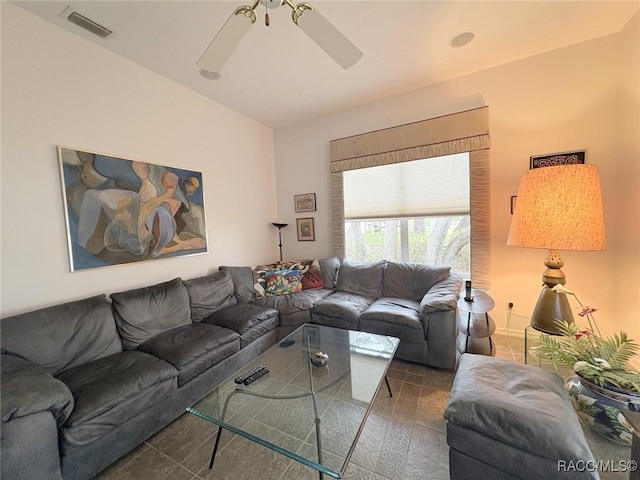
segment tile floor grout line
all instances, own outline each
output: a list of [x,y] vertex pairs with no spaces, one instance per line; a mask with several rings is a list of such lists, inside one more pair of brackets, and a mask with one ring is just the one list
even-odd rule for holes
[[170,474],[173,474],[177,467],[187,470],[190,474],[196,475],[192,471],[188,469],[179,462],[175,460],[151,444],[147,441],[144,442],[150,447],[162,456],[167,459],[173,464],[176,464],[173,470],[165,475],[159,480],[166,480]]

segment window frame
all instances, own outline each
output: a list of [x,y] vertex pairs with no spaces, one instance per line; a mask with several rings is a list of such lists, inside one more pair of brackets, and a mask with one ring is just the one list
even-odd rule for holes
[[490,144],[488,106],[470,110],[336,140],[330,142],[331,160],[330,165],[331,179],[332,235],[334,255],[340,258],[345,257],[345,228],[343,171],[467,152],[469,156],[471,244],[471,276],[476,288],[490,289],[491,256],[490,251]]

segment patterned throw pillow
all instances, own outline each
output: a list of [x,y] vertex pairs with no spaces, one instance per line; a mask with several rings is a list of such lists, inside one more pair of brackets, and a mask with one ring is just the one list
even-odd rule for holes
[[280,269],[274,264],[268,265],[260,265],[252,267],[254,290],[255,297],[261,297],[265,296],[266,278],[266,273],[275,271]]
[[316,258],[315,260],[303,260],[291,262],[282,262],[274,265],[277,269],[300,270],[302,274],[301,283],[302,281],[302,289],[316,289],[323,288],[323,281],[319,262]]
[[302,284],[301,280],[302,272],[299,270],[281,269],[283,270],[268,271],[265,276],[266,283],[265,290],[265,295],[282,295],[291,294],[300,291],[302,288]]

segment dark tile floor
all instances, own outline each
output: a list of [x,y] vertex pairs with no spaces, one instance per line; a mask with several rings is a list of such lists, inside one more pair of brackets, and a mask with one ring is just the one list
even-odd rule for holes
[[[387,374],[394,394],[391,399],[383,388],[375,402],[346,472],[345,478],[351,480],[448,480],[448,453],[443,415],[454,373],[394,360]],[[318,472],[242,438],[224,432],[220,449],[213,470],[207,469],[216,427],[189,414],[185,414],[97,476],[96,480],[232,480],[244,479],[279,480],[317,480]],[[493,336],[497,347],[496,356],[520,363],[524,362],[523,339],[503,332]],[[627,473],[601,475],[604,480],[619,480],[629,478]],[[621,452],[615,449],[609,450],[598,451],[602,458],[613,458]],[[598,440],[588,435],[589,439],[598,445]]]

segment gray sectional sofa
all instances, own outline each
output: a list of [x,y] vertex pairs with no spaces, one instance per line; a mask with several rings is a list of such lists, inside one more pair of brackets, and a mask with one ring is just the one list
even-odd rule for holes
[[388,261],[370,262],[357,262],[341,261],[335,257],[318,260],[322,278],[321,288],[309,288],[287,295],[261,296],[256,285],[256,271],[263,271],[269,268],[279,268],[278,264],[258,268],[221,266],[221,271],[228,271],[233,278],[236,296],[240,302],[277,309],[280,315],[277,337],[282,338],[304,323],[310,322],[323,325],[394,336],[401,340],[395,357],[439,368],[453,368],[455,364],[455,353],[457,301],[463,280],[450,272],[450,268]]
[[6,480],[89,479],[179,416],[213,387],[277,342],[278,312],[272,309],[237,302],[230,276],[225,271],[187,281],[178,278],[161,284],[111,295],[111,302],[103,295],[51,307],[1,320],[1,360],[1,477]]
[[455,362],[456,304],[463,280],[449,272],[448,268],[390,262],[362,263],[341,262],[333,257],[307,264],[288,265],[287,276],[300,280],[289,269],[304,268],[306,289],[297,284],[295,293],[262,295],[256,289],[256,270],[249,267],[220,267],[220,272],[190,280],[175,279],[157,285],[75,301],[1,320],[1,475],[4,480],[87,480],[181,415],[187,406],[305,322],[396,336],[401,340],[396,357],[442,368],[453,368]]

